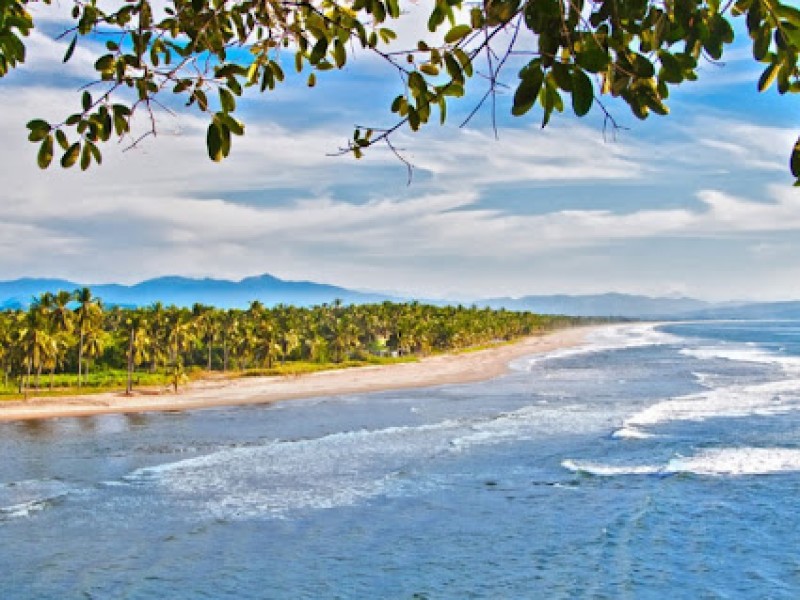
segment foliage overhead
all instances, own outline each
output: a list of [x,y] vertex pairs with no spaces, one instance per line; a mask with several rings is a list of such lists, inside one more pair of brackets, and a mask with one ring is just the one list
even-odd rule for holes
[[[734,38],[734,19],[743,19],[751,41],[753,58],[764,67],[756,85],[761,92],[775,86],[780,94],[800,92],[800,10],[781,0],[484,0],[475,4],[458,0],[432,0],[427,26],[440,42],[420,41],[411,47],[393,47],[396,34],[386,24],[404,18],[400,0],[169,0],[165,3],[144,0],[111,1],[74,0],[71,26],[63,33],[70,41],[64,60],[69,61],[77,45],[88,39],[106,44],[94,65],[98,78],[82,90],[79,109],[56,124],[38,118],[28,123],[30,141],[39,145],[38,164],[46,169],[58,155],[63,168],[79,164],[83,170],[103,159],[97,143],[131,136],[131,121],[137,113],[145,113],[155,134],[154,108],[166,97],[176,96],[208,118],[207,145],[209,157],[217,162],[230,154],[232,138],[244,134],[244,124],[234,116],[245,87],[271,91],[284,80],[286,70],[295,69],[313,88],[320,72],[342,69],[355,53],[367,51],[379,57],[401,76],[401,90],[389,107],[397,122],[387,130],[357,128],[344,151],[360,157],[365,148],[382,141],[391,147],[391,133],[404,126],[416,131],[436,114],[445,122],[448,102],[464,95],[467,81],[477,73],[488,82],[488,90],[476,108],[494,99],[500,85],[512,84],[514,115],[523,116],[538,104],[542,127],[557,113],[570,110],[580,117],[594,109],[602,112],[608,125],[617,126],[604,98],[621,98],[636,118],[667,114],[670,87],[696,79],[699,61],[718,61]],[[24,38],[34,26],[29,5],[50,0],[0,0],[0,77],[25,60]],[[791,153],[790,169],[800,184],[800,138]],[[522,65],[517,75],[501,80],[503,69]]]

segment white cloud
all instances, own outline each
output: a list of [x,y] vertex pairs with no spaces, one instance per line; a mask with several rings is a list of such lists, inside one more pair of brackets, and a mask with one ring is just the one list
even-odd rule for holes
[[[706,276],[681,271],[682,264],[667,265],[673,256],[640,258],[637,243],[664,246],[671,240],[734,244],[755,261],[773,258],[771,235],[800,233],[800,200],[797,189],[760,183],[774,182],[794,139],[791,130],[702,115],[664,135],[644,126],[608,144],[590,121],[561,120],[546,129],[501,121],[500,142],[494,140],[491,129],[430,128],[418,135],[402,134],[395,141],[417,168],[415,182],[407,189],[403,167],[386,149],[374,148],[364,161],[326,156],[350,130],[350,117],[309,109],[311,124],[277,125],[285,110],[306,111],[306,107],[286,102],[248,106],[246,138],[234,140],[232,156],[220,165],[209,162],[204,151],[205,121],[199,117],[159,115],[158,137],[125,154],[115,143],[104,148],[105,164],[86,173],[53,167],[44,173],[35,167],[35,146],[25,140],[24,122],[37,116],[58,120],[79,103],[74,90],[45,87],[0,88],[0,130],[7,140],[0,148],[0,170],[6,183],[0,201],[0,246],[5,250],[0,276],[57,275],[88,281],[135,281],[164,273],[235,278],[266,271],[293,278],[309,278],[352,286],[415,291],[421,295],[453,292],[485,294],[624,289],[629,291],[720,290],[735,294],[736,274],[724,275],[726,257],[712,253],[682,258],[691,266],[708,261]],[[767,198],[755,197],[750,190],[736,194],[706,177],[717,171],[751,177]],[[584,186],[594,208],[559,209],[569,184]],[[531,215],[502,199],[499,188],[538,205]],[[787,271],[786,261],[763,275],[765,284],[781,290],[780,274]],[[646,186],[680,197],[668,206],[648,199]],[[60,59],[64,45],[36,39],[42,51]],[[640,198],[625,196],[625,186],[633,182]],[[250,192],[257,201],[238,202],[240,192]],[[91,67],[87,55],[74,64]],[[359,192],[357,201],[346,190]],[[281,203],[269,202],[280,193]]]

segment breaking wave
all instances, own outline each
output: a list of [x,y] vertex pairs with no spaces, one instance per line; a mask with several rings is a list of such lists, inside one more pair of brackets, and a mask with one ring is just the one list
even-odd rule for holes
[[659,475],[690,474],[705,476],[750,476],[800,472],[800,449],[775,447],[767,448],[746,447],[742,448],[719,448],[705,450],[693,456],[676,456],[664,464],[623,464],[605,463],[567,459],[561,463],[564,468],[572,472],[603,477],[624,476]]

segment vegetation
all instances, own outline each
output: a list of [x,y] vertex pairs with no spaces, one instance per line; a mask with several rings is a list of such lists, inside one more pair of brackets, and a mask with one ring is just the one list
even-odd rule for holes
[[309,309],[280,305],[269,309],[256,300],[245,310],[223,310],[196,303],[191,309],[156,304],[143,308],[105,307],[87,288],[73,292],[44,293],[28,309],[0,312],[0,368],[3,374],[1,391],[7,396],[14,394],[27,396],[30,391],[58,393],[66,388],[123,389],[130,394],[135,386],[169,385],[175,390],[191,376],[216,372],[221,375],[301,374],[325,368],[336,368],[411,359],[436,352],[457,351],[514,339],[548,329],[574,324],[579,319],[458,306],[437,307],[416,303],[402,304],[344,305],[338,301]]
[[[543,127],[565,107],[581,117],[594,108],[601,111],[610,125],[617,126],[604,98],[620,98],[637,118],[666,113],[670,88],[696,79],[700,60],[719,61],[734,38],[734,19],[742,20],[750,38],[754,60],[762,65],[757,85],[760,92],[774,86],[780,94],[800,92],[800,11],[787,0],[494,0],[474,3],[461,0],[433,0],[427,24],[431,39],[397,47],[396,34],[385,25],[404,18],[400,0],[170,0],[164,4],[145,0],[106,3],[95,0],[73,0],[72,24],[62,33],[70,42],[63,61],[69,61],[79,44],[97,52],[96,79],[83,89],[79,108],[59,123],[37,119],[28,123],[31,141],[39,145],[38,164],[45,169],[59,153],[62,167],[102,162],[98,143],[132,135],[131,121],[140,113],[155,134],[154,107],[172,105],[166,98],[172,97],[208,118],[207,149],[213,161],[229,155],[232,137],[244,134],[244,124],[234,116],[238,99],[247,88],[272,90],[283,81],[287,70],[303,73],[312,88],[321,74],[344,67],[359,51],[373,54],[388,67],[389,80],[399,80],[399,92],[389,108],[396,117],[395,125],[382,130],[358,128],[345,151],[358,156],[369,146],[390,140],[391,133],[404,126],[416,131],[436,114],[445,122],[448,102],[464,95],[468,80],[475,74],[489,85],[477,109],[487,101],[492,105],[499,86],[513,90],[513,115],[521,116],[538,104]],[[25,60],[24,38],[36,26],[28,8],[38,0],[10,0],[0,4],[0,77]],[[790,158],[790,169],[800,182],[800,139]]]

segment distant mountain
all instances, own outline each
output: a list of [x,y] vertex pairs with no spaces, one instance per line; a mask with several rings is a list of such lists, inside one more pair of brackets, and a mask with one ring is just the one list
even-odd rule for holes
[[[356,291],[340,287],[307,281],[288,281],[265,274],[234,281],[205,278],[197,279],[174,276],[147,280],[134,285],[106,284],[91,285],[60,279],[38,279],[28,278],[0,282],[0,309],[26,308],[35,297],[43,293],[88,287],[108,305],[133,306],[146,306],[158,301],[164,304],[190,307],[197,302],[222,308],[245,308],[256,299],[268,307],[280,304],[300,306],[318,305],[339,299],[346,304],[379,303],[387,300],[402,302],[410,299],[385,294]],[[453,300],[420,301],[443,305],[456,303],[539,313],[595,317],[614,317],[657,320],[684,319],[800,319],[800,301],[760,303],[731,302],[727,303],[711,303],[689,298],[661,298],[615,293],[594,295],[542,295],[517,298],[493,298],[473,301]]]
[[712,306],[705,309],[686,314],[687,318],[706,319],[743,319],[754,320],[785,319],[791,320],[800,319],[800,301],[785,301],[781,302],[745,303]]
[[357,304],[379,302],[395,299],[385,295],[360,292],[330,285],[304,281],[287,281],[266,274],[237,281],[210,279],[196,279],[173,276],[153,279],[129,286],[117,284],[101,284],[91,285],[59,279],[20,279],[13,281],[0,282],[0,308],[23,308],[28,306],[34,297],[48,291],[71,290],[87,287],[107,305],[144,306],[160,301],[166,305],[189,306],[197,302],[222,308],[245,308],[255,299],[267,306],[280,304],[303,306],[318,305],[339,299],[346,304]]
[[654,319],[675,318],[688,313],[695,313],[713,307],[708,302],[687,298],[661,298],[615,293],[608,293],[599,295],[563,295],[529,296],[518,298],[494,298],[480,301],[477,305],[512,310],[525,310],[539,313],[599,317],[617,317]]

